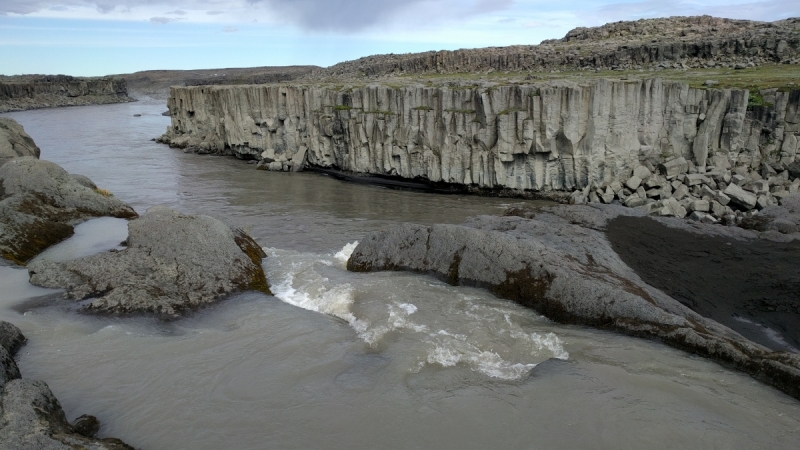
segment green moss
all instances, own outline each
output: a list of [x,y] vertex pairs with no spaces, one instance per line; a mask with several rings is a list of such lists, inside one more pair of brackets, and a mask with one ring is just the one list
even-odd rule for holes
[[348,110],[354,109],[350,106],[346,105],[336,105],[332,108],[336,111],[350,111]]
[[418,106],[411,109],[418,111],[431,111],[435,108],[433,108],[429,106]]
[[477,110],[471,109],[458,109],[448,108],[450,109],[445,109],[445,112],[457,113],[466,114],[475,114]]

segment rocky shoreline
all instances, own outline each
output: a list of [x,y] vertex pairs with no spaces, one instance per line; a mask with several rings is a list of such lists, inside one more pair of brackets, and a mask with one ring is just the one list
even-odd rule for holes
[[7,449],[23,449],[74,450],[90,448],[100,450],[132,450],[134,448],[115,438],[95,438],[101,425],[95,416],[84,415],[77,418],[73,423],[69,423],[61,406],[45,382],[23,379],[13,357],[27,340],[19,329],[10,323],[0,321],[0,444]]
[[[97,186],[87,177],[68,173],[55,163],[38,159],[41,151],[18,123],[0,117],[0,253],[3,259],[23,266],[27,264],[31,284],[65,289],[67,297],[77,301],[89,297],[93,299],[80,307],[83,312],[121,316],[146,314],[168,320],[177,319],[235,292],[249,290],[270,293],[261,262],[266,255],[258,244],[243,231],[231,229],[219,220],[206,216],[191,216],[160,206],[152,207],[141,217],[128,205]],[[0,448],[81,449],[133,449],[115,438],[95,439],[100,423],[93,416],[82,416],[70,425],[58,401],[44,382],[22,379],[13,357],[26,340],[18,328],[8,322],[0,322]],[[64,262],[31,259],[49,247],[71,236],[77,223],[103,216],[129,219],[129,235],[124,248]]]

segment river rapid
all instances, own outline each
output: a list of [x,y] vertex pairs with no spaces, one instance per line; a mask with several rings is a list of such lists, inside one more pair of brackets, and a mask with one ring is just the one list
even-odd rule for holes
[[[30,340],[17,356],[23,377],[47,381],[71,420],[84,413],[96,415],[102,422],[101,436],[113,436],[142,449],[381,448],[603,449],[678,448],[795,449],[800,441],[800,402],[743,375],[658,343],[580,327],[556,324],[531,311],[477,289],[451,286],[429,277],[403,273],[353,274],[344,269],[348,254],[365,234],[400,222],[457,223],[472,215],[501,213],[508,205],[534,202],[456,195],[436,195],[349,184],[316,174],[263,172],[235,158],[186,154],[151,141],[170,125],[163,104],[143,101],[139,103],[42,110],[3,114],[20,122],[42,150],[42,157],[85,176],[142,212],[161,203],[188,213],[211,215],[249,232],[269,253],[263,264],[275,297],[252,292],[234,295],[186,319],[167,323],[149,318],[114,318],[83,315],[56,291],[30,286],[25,269],[0,265],[0,318],[18,325]],[[39,258],[67,259],[115,248],[127,236],[126,221],[102,217],[78,226],[75,236],[43,253]]]

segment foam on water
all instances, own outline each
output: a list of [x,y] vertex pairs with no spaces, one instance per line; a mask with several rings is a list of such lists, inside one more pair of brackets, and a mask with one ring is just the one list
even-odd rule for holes
[[[420,277],[403,274],[351,274],[342,267],[356,247],[357,242],[345,245],[339,252],[325,255],[270,248],[264,248],[270,256],[265,263],[265,268],[275,296],[288,304],[337,317],[347,322],[361,339],[373,348],[395,345],[412,345],[417,356],[416,363],[409,367],[409,372],[417,372],[427,365],[450,367],[460,364],[491,377],[507,380],[521,379],[540,362],[550,358],[568,359],[562,340],[552,332],[530,332],[532,317],[545,323],[543,319],[526,309],[494,299],[488,294],[476,294],[474,290],[445,286]],[[389,289],[388,284],[401,277],[407,277],[408,290]],[[387,289],[381,289],[382,282]]]

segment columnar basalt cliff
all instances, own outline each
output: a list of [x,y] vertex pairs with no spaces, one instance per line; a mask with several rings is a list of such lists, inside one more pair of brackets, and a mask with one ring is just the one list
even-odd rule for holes
[[272,170],[298,170],[307,165],[335,168],[351,172],[388,175],[491,188],[570,192],[584,188],[601,189],[628,181],[641,164],[647,164],[654,173],[658,164],[665,164],[665,183],[676,160],[682,166],[681,173],[701,171],[714,166],[758,168],[762,163],[793,164],[797,156],[797,137],[800,133],[800,91],[784,92],[772,90],[762,93],[766,106],[748,107],[748,90],[694,89],[685,84],[658,79],[627,81],[599,80],[586,84],[564,81],[525,85],[444,87],[370,85],[348,89],[317,86],[206,86],[173,88],[168,102],[173,121],[161,141],[203,153],[232,154],[240,158],[261,160],[260,166]]
[[124,78],[78,78],[64,75],[42,76],[0,77],[0,112],[34,109],[51,107],[117,103],[133,101],[128,95],[126,82]]

